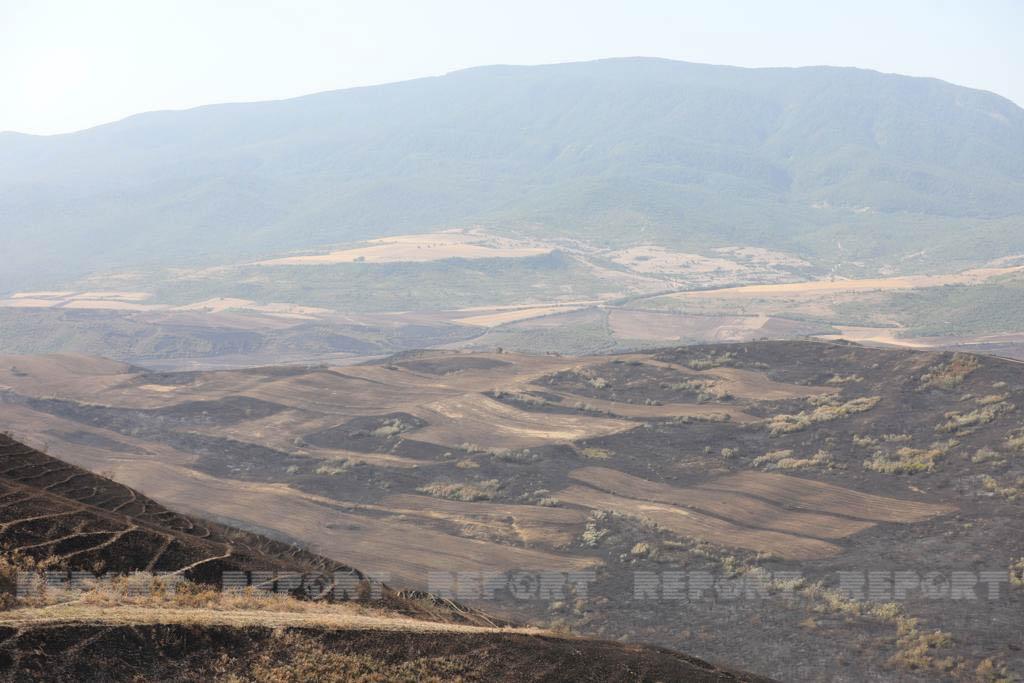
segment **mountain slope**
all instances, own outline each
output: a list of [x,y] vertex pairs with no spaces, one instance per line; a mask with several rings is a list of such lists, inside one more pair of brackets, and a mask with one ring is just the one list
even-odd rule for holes
[[[1016,646],[1024,603],[1024,412],[1024,364],[991,357],[866,348],[847,343],[754,341],[607,355],[574,356],[442,351],[412,352],[362,365],[267,367],[231,371],[153,372],[120,363],[71,356],[0,358],[0,420],[17,434],[67,462],[103,473],[177,510],[313,545],[323,555],[389,573],[395,585],[424,588],[513,621],[649,642],[785,680],[912,681],[972,680],[977,669],[1024,671],[1022,653]],[[944,581],[945,588],[855,594],[843,577],[875,570]],[[679,571],[714,577],[714,590],[687,596],[666,582]],[[964,575],[997,577],[998,589],[953,597],[950,580]],[[545,572],[558,591],[520,591],[519,578]],[[637,596],[638,577],[663,577],[660,594]],[[568,581],[569,572],[596,572],[583,597]],[[489,598],[474,576],[497,576]],[[756,587],[739,593],[737,579]],[[768,596],[754,589],[768,580]]]
[[29,272],[69,274],[146,263],[217,262],[392,233],[473,224],[618,244],[648,241],[694,246],[750,244],[796,251],[826,266],[865,258],[874,265],[897,265],[926,239],[930,250],[914,264],[987,259],[1024,246],[1016,226],[1024,212],[1024,111],[998,96],[937,81],[840,68],[742,69],[647,59],[625,59],[538,67],[482,67],[440,77],[320,94],[284,101],[211,106],[180,112],[156,112],[73,134],[41,138],[0,134],[0,226],[14,272],[0,288]]
[[[424,594],[394,591],[384,586],[382,599],[355,604],[343,600],[336,604],[303,603],[280,596],[231,598],[224,594],[177,591],[175,597],[136,592],[140,584],[129,584],[119,593],[115,588],[41,606],[28,604],[12,610],[0,609],[0,680],[92,681],[145,680],[182,681],[258,681],[561,680],[617,680],[768,681],[761,677],[731,671],[664,649],[555,636],[541,630],[498,626],[483,614]],[[364,575],[336,562],[260,536],[172,512],[130,488],[60,461],[0,434],[0,599],[9,598],[11,566],[32,567],[32,559],[55,571],[179,573],[199,583],[218,583],[221,572],[254,570],[316,574],[351,572],[362,581]]]

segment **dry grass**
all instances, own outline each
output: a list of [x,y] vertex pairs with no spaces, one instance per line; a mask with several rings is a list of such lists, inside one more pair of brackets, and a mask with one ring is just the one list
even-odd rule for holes
[[951,656],[939,657],[935,650],[951,648],[953,642],[952,637],[947,633],[941,631],[923,632],[918,627],[919,623],[917,619],[901,617],[897,621],[897,651],[889,660],[890,665],[918,671],[927,671],[950,672],[954,667],[954,660]]
[[776,415],[768,420],[768,428],[771,435],[776,435],[800,431],[814,424],[831,421],[855,414],[866,412],[875,407],[880,401],[882,397],[859,397],[843,403],[831,402],[820,405],[811,411],[803,411],[795,415],[785,414]]
[[465,325],[484,327],[494,327],[514,322],[560,313],[566,313],[578,310],[583,306],[564,304],[553,304],[552,305],[525,307],[513,310],[504,310],[492,313],[474,315],[455,319],[454,322]]
[[219,683],[305,683],[309,681],[324,683],[381,683],[388,682],[417,683],[443,683],[448,681],[462,683],[465,664],[438,657],[427,657],[410,661],[390,662],[369,655],[331,651],[322,644],[301,634],[285,632],[277,635],[255,657],[239,660],[225,656],[218,662],[215,680]]
[[321,254],[285,257],[260,262],[260,265],[311,265],[364,262],[369,263],[418,262],[434,261],[455,258],[519,258],[550,253],[551,248],[526,245],[507,239],[476,232],[450,231],[446,232],[405,235],[368,240],[363,246]]
[[855,600],[839,591],[825,587],[819,583],[795,586],[798,591],[817,605],[817,611],[874,621],[895,626],[896,632],[895,653],[887,660],[890,666],[915,671],[949,672],[955,667],[955,660],[950,656],[940,657],[938,650],[951,648],[953,642],[951,636],[941,631],[925,632],[920,629],[919,620],[905,615],[900,605],[896,603],[877,603]]
[[983,406],[970,412],[949,412],[945,414],[946,421],[936,427],[936,431],[961,435],[969,434],[976,430],[983,425],[991,423],[998,417],[1006,413],[1013,412],[1017,407],[1013,404],[1002,401]]
[[830,379],[826,381],[826,384],[831,385],[842,385],[852,383],[860,383],[864,381],[864,377],[860,375],[854,374],[843,376],[834,373]]
[[929,449],[920,449],[905,447],[898,449],[895,454],[888,454],[880,451],[863,463],[864,468],[873,471],[888,474],[910,474],[933,471],[937,460],[958,444],[955,440],[933,444]]
[[1024,452],[1024,431],[1019,430],[1008,435],[1005,443],[1008,448],[1015,451]]
[[496,478],[473,483],[453,483],[437,482],[420,487],[416,490],[432,496],[455,501],[470,502],[492,500],[498,495],[502,485]]
[[42,561],[38,561],[34,558],[27,556],[16,550],[12,552],[5,550],[0,556],[0,610],[5,610],[14,607],[18,576],[21,572],[42,572],[48,569],[53,569],[59,566],[60,559],[54,556]]
[[992,463],[1001,464],[1005,462],[1000,453],[989,447],[985,446],[978,449],[975,454],[971,459],[972,462],[977,464],[986,463]]
[[79,594],[71,593],[73,602],[79,605],[101,608],[126,607],[186,609],[196,609],[222,611],[267,611],[279,613],[331,614],[339,612],[338,605],[298,600],[286,594],[268,592],[248,587],[240,591],[221,591],[210,585],[197,584],[141,572],[124,576],[114,577],[108,581],[93,583]]
[[1008,484],[1001,483],[993,477],[987,474],[978,475],[983,489],[988,493],[1002,497],[1008,500],[1013,501],[1024,497],[1024,477],[1017,477],[1014,483]]
[[1024,587],[1024,556],[1011,564],[1009,568],[1009,577],[1011,585],[1018,587]]
[[974,679],[980,683],[1012,683],[1009,672],[1005,666],[998,663],[991,658],[986,658],[979,663],[974,672]]
[[953,389],[961,385],[967,376],[980,366],[977,358],[968,354],[956,353],[950,361],[930,371],[921,377],[921,388],[927,388],[931,387],[949,390]]
[[751,462],[755,466],[764,465],[767,470],[779,469],[784,470],[805,469],[817,467],[832,467],[836,465],[831,453],[824,450],[819,450],[809,458],[799,458],[793,457],[793,451],[789,449],[772,451],[756,458]]
[[350,464],[346,461],[333,464],[325,464],[318,467],[315,471],[316,474],[323,476],[335,476],[347,473],[351,468]]

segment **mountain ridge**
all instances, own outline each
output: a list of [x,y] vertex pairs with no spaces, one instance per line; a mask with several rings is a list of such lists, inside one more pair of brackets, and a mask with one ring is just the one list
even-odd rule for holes
[[440,76],[264,102],[216,104],[182,111],[150,112],[68,135],[0,139],[0,222],[21,271],[40,271],[52,281],[69,275],[145,265],[218,264],[285,251],[440,228],[483,225],[500,232],[562,235],[601,244],[747,245],[788,249],[828,267],[860,261],[870,267],[901,267],[899,258],[926,238],[935,245],[931,263],[983,261],[1024,245],[1012,237],[1024,211],[1024,111],[1005,98],[939,81],[839,67],[745,69],[643,58],[532,66],[477,67]]

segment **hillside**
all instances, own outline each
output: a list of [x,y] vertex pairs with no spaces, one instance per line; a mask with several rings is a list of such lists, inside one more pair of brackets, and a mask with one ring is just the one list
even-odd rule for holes
[[279,582],[295,571],[308,578],[348,575],[355,579],[349,589],[368,582],[360,572],[286,544],[173,512],[129,488],[53,458],[0,435],[0,592],[5,608],[11,606],[12,568],[107,576],[139,572],[170,573],[191,581],[174,589],[143,591],[147,582],[117,583],[61,597],[42,592],[46,602],[34,605],[32,596],[0,612],[0,680],[93,681],[135,680],[188,681],[399,681],[486,680],[533,681],[559,679],[615,681],[620,680],[767,681],[660,649],[555,636],[537,629],[508,627],[453,602],[414,592],[397,592],[385,586],[380,598],[354,602],[335,595],[315,602],[300,601],[282,594],[216,593],[223,572],[236,571],[266,572]]
[[442,77],[325,93],[284,101],[202,107],[188,111],[150,113],[73,134],[46,137],[0,134],[0,224],[7,256],[0,290],[63,281],[91,272],[159,265],[217,265],[386,235],[482,224],[501,234],[572,238],[599,245],[657,244],[700,251],[710,247],[753,246],[792,252],[823,269],[855,274],[885,266],[902,270],[960,267],[1024,250],[1018,226],[1024,207],[1024,111],[1003,98],[938,81],[829,67],[754,70],[647,59],[621,59],[537,67],[492,66],[457,72]]
[[[104,473],[176,510],[245,527],[370,571],[387,571],[392,584],[430,590],[500,618],[615,639],[642,640],[785,680],[827,676],[832,680],[1012,680],[1024,667],[1018,642],[1024,550],[1018,530],[1024,515],[1024,364],[966,354],[871,349],[842,342],[752,342],[667,348],[614,355],[569,356],[439,351],[413,352],[362,365],[265,367],[231,371],[155,372],[122,363],[72,356],[4,357],[0,363],[0,417],[20,438],[76,465]],[[558,575],[558,592],[521,593],[512,577]],[[858,598],[841,577],[859,573],[867,590],[867,571],[892,573]],[[712,579],[713,588],[680,593],[668,580],[679,575]],[[495,574],[506,579],[490,597],[472,578]],[[571,576],[592,577],[583,595]]]

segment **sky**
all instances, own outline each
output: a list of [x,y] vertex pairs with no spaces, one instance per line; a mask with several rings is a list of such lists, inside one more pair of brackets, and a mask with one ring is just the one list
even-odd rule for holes
[[748,67],[837,65],[936,78],[997,93],[1024,105],[1024,0],[869,0],[830,2],[796,0],[748,1],[635,0],[620,2],[600,0],[360,0],[299,0],[251,2],[221,0],[0,0],[0,129],[44,135],[75,131],[145,111],[187,108],[211,103],[279,99],[321,91],[439,75],[458,69],[489,64],[538,64],[629,56],[647,56]]

